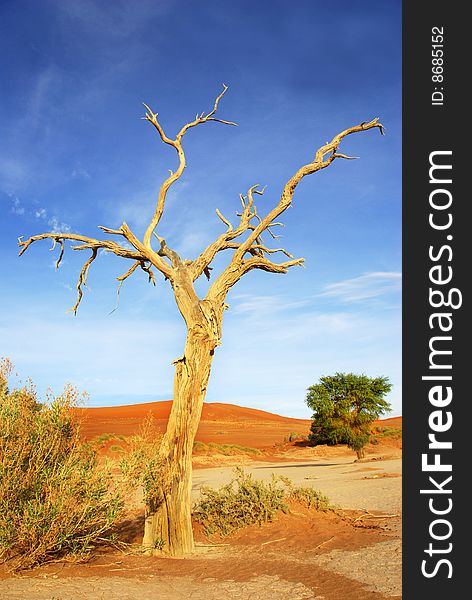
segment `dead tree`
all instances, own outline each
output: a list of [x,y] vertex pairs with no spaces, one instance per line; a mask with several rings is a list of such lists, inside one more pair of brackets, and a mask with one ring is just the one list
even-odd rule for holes
[[[79,242],[71,249],[91,252],[79,274],[77,285],[77,300],[71,311],[76,314],[87,280],[89,269],[101,249],[131,261],[131,266],[118,279],[120,285],[138,269],[144,270],[152,283],[158,273],[170,283],[179,310],[186,324],[187,336],[183,355],[174,361],[175,371],[172,409],[160,451],[166,474],[159,493],[147,502],[143,545],[150,550],[164,546],[164,550],[175,556],[191,553],[194,549],[191,521],[192,447],[200,419],[215,349],[220,344],[223,315],[226,308],[225,299],[230,289],[247,273],[255,269],[281,274],[304,262],[304,258],[295,258],[284,248],[271,247],[263,240],[263,233],[277,239],[274,229],[283,225],[277,219],[291,204],[296,187],[304,177],[328,167],[337,159],[349,159],[354,158],[338,152],[341,141],[348,135],[377,128],[383,133],[383,128],[376,118],[344,130],[316,151],[314,158],[299,168],[284,186],[279,200],[271,210],[263,215],[258,213],[255,202],[255,195],[262,195],[265,190],[255,185],[239,196],[241,208],[235,225],[216,208],[216,214],[225,226],[224,231],[194,260],[185,260],[166,244],[165,238],[158,234],[160,220],[165,209],[167,193],[182,175],[186,166],[183,138],[191,128],[213,121],[230,125],[234,123],[215,117],[220,101],[227,89],[225,85],[208,113],[197,114],[194,120],[184,125],[174,139],[167,136],[155,113],[146,105],[145,119],[155,128],[161,140],[177,152],[179,163],[175,172],[171,172],[160,188],[154,212],[142,240],[136,237],[125,222],[117,229],[99,226],[107,239],[97,239],[71,233],[45,233],[19,240],[20,256],[36,241],[49,239],[60,248],[57,267],[63,257],[66,241]],[[194,282],[203,275],[210,279],[211,264],[217,253],[229,252],[228,265],[210,285],[204,298],[200,298],[195,291]],[[274,262],[275,255],[285,255],[286,261]],[[157,239],[156,249],[151,243]]]

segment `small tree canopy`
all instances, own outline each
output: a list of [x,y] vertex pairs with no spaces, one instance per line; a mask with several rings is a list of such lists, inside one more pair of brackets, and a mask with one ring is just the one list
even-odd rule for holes
[[371,423],[390,410],[391,406],[383,397],[393,388],[387,377],[370,378],[365,375],[358,375],[351,373],[337,373],[332,376],[324,376],[320,378],[320,383],[309,387],[305,403],[314,411],[310,439],[314,444],[325,444],[332,445],[344,443],[357,452],[358,456],[363,454],[362,449],[369,440]]

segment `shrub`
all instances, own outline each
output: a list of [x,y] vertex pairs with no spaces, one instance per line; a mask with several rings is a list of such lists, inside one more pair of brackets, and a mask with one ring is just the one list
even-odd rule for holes
[[308,487],[300,487],[291,487],[289,494],[289,498],[302,504],[310,508],[320,511],[327,511],[333,508],[327,496],[324,495],[316,489]]
[[276,512],[280,510],[287,512],[288,506],[285,500],[285,487],[280,478],[273,477],[272,481],[267,484],[258,480],[254,480],[250,474],[246,474],[242,469],[236,467],[235,472],[236,476],[232,481],[218,490],[207,487],[202,487],[200,500],[194,507],[193,515],[195,520],[203,525],[206,534],[218,533],[223,536],[227,536],[235,530],[256,523],[262,524],[272,520]]
[[400,428],[392,427],[388,427],[383,429],[380,433],[380,437],[396,439],[401,439],[402,437],[402,429]]
[[111,441],[119,440],[121,441],[125,441],[125,436],[112,433],[102,433],[91,440],[91,443],[95,445],[100,448],[105,448],[106,442]]
[[297,501],[317,510],[326,510],[330,508],[329,500],[317,491],[311,488],[295,488],[288,478],[273,476],[269,483],[254,479],[241,468],[236,468],[233,480],[218,490],[202,486],[200,500],[194,505],[193,516],[198,523],[202,524],[205,534],[210,535],[216,533],[223,537],[232,533],[236,530],[256,523],[260,525],[272,521],[278,511],[289,512],[289,501]]
[[159,504],[161,500],[162,489],[166,484],[166,478],[168,474],[164,460],[160,456],[159,452],[162,441],[162,435],[156,425],[151,412],[145,419],[138,434],[127,439],[127,449],[126,454],[120,462],[121,471],[129,488],[143,487],[145,505]]
[[291,432],[287,438],[287,441],[291,443],[291,442],[298,441],[306,441],[309,437],[304,434],[293,432]]
[[112,487],[111,475],[107,468],[99,466],[96,454],[90,445],[80,443],[76,408],[79,394],[72,388],[67,386],[61,396],[54,398],[48,396],[47,403],[38,403],[33,385],[9,392],[7,380],[13,366],[4,360],[0,365],[0,557],[2,561],[10,560],[13,569],[32,567],[49,560],[66,556],[85,557],[99,544],[112,541],[114,528],[122,514],[123,504],[120,493]]
[[207,444],[196,440],[193,445],[193,450],[195,454],[202,454],[206,455],[217,454],[221,454],[226,456],[249,455],[260,455],[261,451],[258,449],[237,444],[218,444],[214,442],[210,442]]
[[123,446],[116,444],[109,446],[109,451],[116,453],[124,453],[125,451],[125,449],[123,447]]

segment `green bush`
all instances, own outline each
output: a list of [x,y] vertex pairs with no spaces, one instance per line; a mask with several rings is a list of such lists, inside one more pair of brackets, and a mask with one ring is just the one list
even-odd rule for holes
[[298,502],[310,508],[320,511],[327,511],[333,508],[327,496],[324,495],[316,489],[309,487],[295,487],[290,490],[289,498]]
[[80,442],[76,408],[78,399],[77,391],[67,386],[63,394],[44,403],[38,403],[33,386],[8,391],[8,377],[13,366],[5,359],[0,365],[0,556],[2,562],[9,560],[13,569],[25,568],[66,556],[85,557],[99,544],[112,541],[114,528],[122,514],[123,504],[121,494],[112,485],[111,473],[104,467],[99,466],[96,454],[90,445]]
[[311,488],[299,487],[294,487],[291,481],[284,477],[273,476],[269,483],[254,479],[241,468],[235,468],[235,478],[218,490],[202,486],[200,498],[193,508],[193,519],[203,526],[206,535],[217,534],[223,537],[228,535],[239,529],[256,523],[260,525],[272,521],[278,511],[289,512],[289,506],[291,501],[299,502],[310,508],[318,510],[328,510],[330,506],[329,500],[319,492]]
[[281,510],[287,513],[288,507],[285,497],[286,493],[284,484],[280,478],[273,477],[272,481],[267,484],[261,481],[255,480],[241,469],[235,469],[236,477],[229,483],[218,490],[202,486],[200,499],[194,507],[193,514],[195,520],[203,525],[206,534],[218,533],[222,536],[227,536],[235,530],[255,523],[262,524],[272,520],[277,511]]

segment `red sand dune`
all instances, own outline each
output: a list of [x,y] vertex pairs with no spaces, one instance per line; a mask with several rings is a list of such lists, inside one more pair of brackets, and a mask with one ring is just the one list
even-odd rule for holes
[[[265,448],[285,441],[290,434],[308,435],[312,420],[290,418],[255,409],[220,403],[204,403],[201,421],[198,429],[196,439],[204,443],[213,442],[220,444],[236,444],[257,448]],[[85,439],[91,439],[104,433],[128,436],[139,432],[144,419],[151,414],[158,429],[163,432],[166,426],[172,402],[168,401],[140,404],[98,408],[79,409],[83,417],[82,433]],[[383,426],[401,427],[401,416],[381,421]]]
[[375,421],[374,422],[373,426],[377,426],[376,425],[384,427],[389,427],[402,429],[402,416],[395,416],[397,417],[392,417]]

